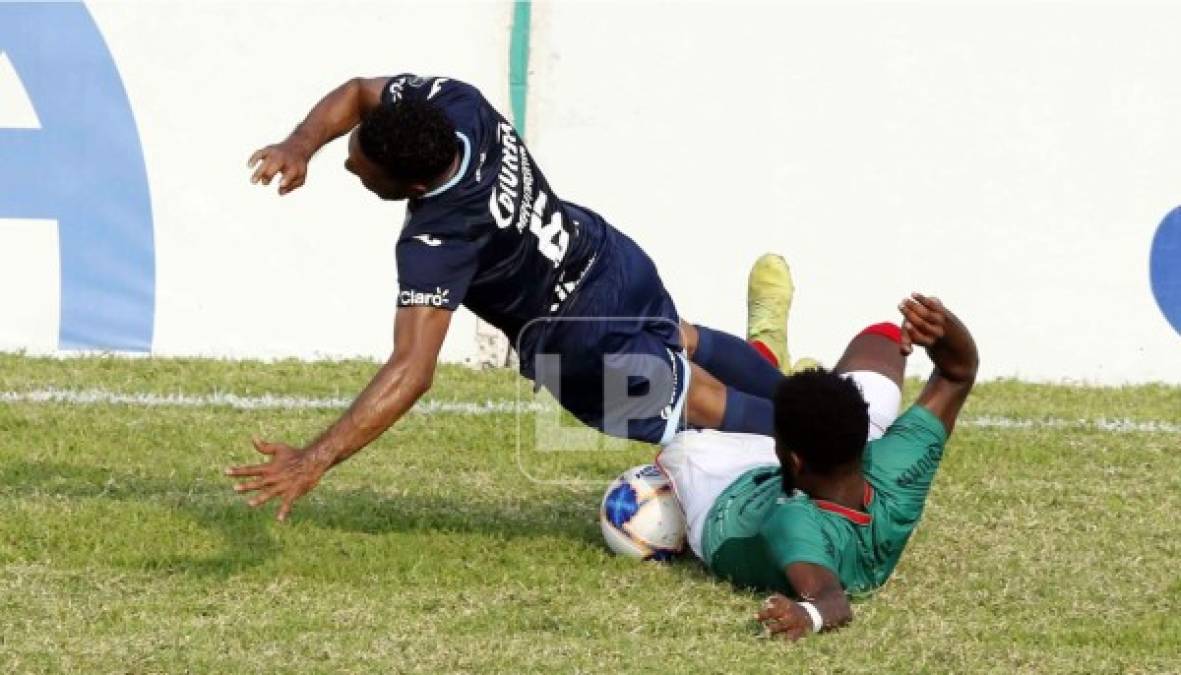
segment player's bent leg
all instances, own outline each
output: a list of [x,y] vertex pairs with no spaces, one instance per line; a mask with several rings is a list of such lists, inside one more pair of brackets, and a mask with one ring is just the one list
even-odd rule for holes
[[758,434],[769,436],[774,434],[773,404],[771,399],[755,396],[726,385],[695,362],[691,366],[692,376],[689,383],[686,406],[686,415],[689,426],[739,433]]
[[898,416],[900,404],[906,357],[901,352],[899,327],[890,323],[880,323],[869,326],[852,339],[833,371],[857,382],[869,407],[870,424],[869,435],[870,440],[880,438]]
[[693,325],[682,321],[681,332],[684,337],[689,358],[723,383],[748,394],[763,398],[772,398],[776,389],[784,376],[767,357],[754,346],[741,338],[700,325]]

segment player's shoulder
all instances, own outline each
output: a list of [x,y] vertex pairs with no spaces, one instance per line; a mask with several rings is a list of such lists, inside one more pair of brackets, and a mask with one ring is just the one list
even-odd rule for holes
[[771,537],[797,536],[819,534],[822,529],[821,513],[808,495],[799,490],[794,490],[789,494],[785,493],[776,498],[774,505],[768,510],[761,529],[764,535]]
[[399,235],[398,244],[416,243],[430,247],[438,247],[443,240],[465,240],[477,238],[478,230],[475,219],[466,215],[462,204],[449,203],[432,204],[407,218]]
[[382,92],[382,102],[389,104],[405,99],[430,101],[446,108],[455,104],[483,102],[483,96],[475,86],[449,76],[426,76],[409,73],[392,76],[387,82]]
[[826,524],[822,513],[807,495],[797,490],[790,495],[783,494],[767,513],[759,530],[759,537],[778,565],[782,567],[797,562],[805,562],[824,566],[836,572],[838,568],[842,543],[839,537]]

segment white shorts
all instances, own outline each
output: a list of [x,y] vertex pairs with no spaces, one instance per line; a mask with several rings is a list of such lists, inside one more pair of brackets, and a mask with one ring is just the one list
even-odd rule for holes
[[[688,530],[687,539],[695,554],[700,558],[702,532],[705,519],[719,495],[740,476],[759,466],[779,465],[773,438],[760,435],[723,432],[712,430],[686,430],[676,434],[657,456],[656,462],[669,477],[685,514]],[[870,371],[855,371],[841,375],[857,383],[869,407],[869,440],[879,439],[898,416],[902,392],[892,380],[882,374]]]

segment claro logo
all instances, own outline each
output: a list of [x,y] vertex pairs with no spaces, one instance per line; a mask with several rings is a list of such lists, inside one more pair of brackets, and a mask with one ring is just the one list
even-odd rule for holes
[[449,289],[436,288],[435,292],[431,293],[408,290],[401,291],[399,298],[399,306],[424,306],[441,308],[449,306]]
[[59,229],[61,285],[60,349],[151,350],[155,303],[155,256],[151,207],[143,155],[133,115],[118,71],[94,21],[82,3],[0,3],[0,51],[14,69],[37,116],[33,128],[4,128],[0,119],[0,218],[56,220]]

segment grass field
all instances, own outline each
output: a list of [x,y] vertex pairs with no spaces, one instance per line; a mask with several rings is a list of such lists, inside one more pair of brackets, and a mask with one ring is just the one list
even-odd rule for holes
[[[273,522],[273,511],[249,511],[219,473],[224,466],[250,459],[249,436],[304,441],[336,416],[333,409],[244,409],[191,399],[185,406],[32,401],[28,392],[59,390],[195,396],[226,392],[241,396],[349,397],[376,367],[362,362],[323,364],[104,359],[48,360],[0,355],[0,672],[209,672],[576,671],[1055,672],[1181,672],[1181,389],[1162,387],[1106,389],[996,382],[979,386],[951,443],[922,523],[892,581],[874,598],[856,605],[857,620],[845,630],[791,644],[762,640],[752,616],[761,598],[710,580],[697,563],[641,564],[614,558],[603,548],[595,519],[603,482],[652,455],[640,446],[581,452],[517,452],[517,413],[454,407],[413,414],[370,448],[332,473],[283,526]],[[520,389],[515,374],[443,368],[430,398],[452,402],[512,401]]]

